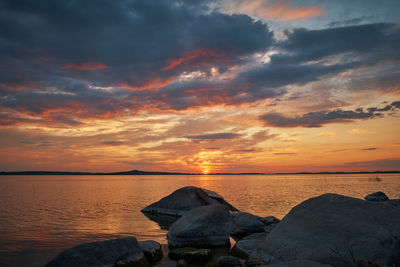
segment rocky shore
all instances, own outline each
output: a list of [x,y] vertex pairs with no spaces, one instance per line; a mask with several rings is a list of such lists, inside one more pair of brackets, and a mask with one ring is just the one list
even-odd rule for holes
[[66,250],[45,265],[46,267],[83,266],[158,266],[162,257],[170,257],[172,266],[219,266],[224,267],[247,266],[294,267],[321,267],[336,266],[377,267],[400,266],[400,199],[390,199],[381,191],[366,196],[364,200],[335,194],[326,194],[306,200],[295,207],[280,221],[273,216],[263,217],[240,211],[226,201],[217,192],[195,187],[183,187],[141,210],[147,216],[169,229],[167,235],[169,251],[168,255],[164,255],[160,244],[154,241],[137,241],[135,237],[130,237],[82,244]]

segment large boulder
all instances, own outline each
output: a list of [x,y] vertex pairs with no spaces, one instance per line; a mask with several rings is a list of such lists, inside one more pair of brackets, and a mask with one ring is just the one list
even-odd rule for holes
[[173,248],[180,247],[211,247],[228,246],[230,245],[229,236],[229,231],[231,222],[231,218],[229,210],[227,207],[219,204],[212,204],[214,205],[203,206],[193,209],[186,213],[170,227],[167,237],[169,246]]
[[89,267],[122,266],[148,266],[148,263],[135,237],[116,239],[99,242],[85,243],[66,250],[45,265],[47,267],[68,267],[72,266]]
[[265,232],[265,225],[255,216],[249,213],[243,212],[237,212],[239,213],[232,214],[232,221],[230,231],[230,235],[236,240],[238,240],[246,236],[254,233]]
[[176,216],[181,216],[190,210],[197,207],[215,204],[220,204],[226,206],[229,210],[233,211],[237,211],[237,209],[223,199],[224,198],[215,192],[205,189],[192,186],[189,186],[178,189],[169,195],[154,203],[142,209],[142,213],[159,214],[169,215]]
[[335,266],[354,265],[361,260],[382,262],[384,264],[391,265],[400,263],[400,207],[397,201],[374,202],[333,194],[326,194],[307,200],[292,209],[284,218],[271,232],[261,244],[257,244],[257,249],[286,262],[296,260],[310,260]]

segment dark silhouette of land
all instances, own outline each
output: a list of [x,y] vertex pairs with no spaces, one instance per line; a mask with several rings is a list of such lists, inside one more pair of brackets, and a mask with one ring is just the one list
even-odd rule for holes
[[24,171],[4,172],[0,172],[0,175],[278,175],[301,174],[305,174],[309,175],[316,174],[375,174],[396,173],[400,173],[400,171],[375,171],[369,172],[365,171],[355,172],[296,172],[292,173],[288,172],[280,173],[222,173],[208,173],[210,174],[195,173],[168,172],[146,171],[134,170],[130,170],[132,171],[118,172],[75,172],[53,171]]

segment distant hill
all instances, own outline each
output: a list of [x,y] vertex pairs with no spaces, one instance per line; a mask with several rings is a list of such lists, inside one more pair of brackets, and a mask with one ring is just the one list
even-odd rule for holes
[[0,172],[0,175],[190,175],[190,173],[167,172],[153,172],[134,170],[130,170],[132,171],[118,172],[106,173],[78,172],[73,172],[51,171],[27,171],[7,172]]

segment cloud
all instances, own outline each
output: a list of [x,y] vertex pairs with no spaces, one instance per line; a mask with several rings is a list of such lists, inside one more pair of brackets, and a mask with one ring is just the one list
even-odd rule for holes
[[345,164],[345,166],[359,168],[366,168],[373,169],[377,171],[387,171],[400,170],[399,165],[400,167],[400,159],[378,159],[380,160],[365,161],[353,162],[349,162]]
[[276,45],[288,53],[281,53],[271,56],[271,62],[275,64],[296,64],[315,61],[332,56],[341,54],[350,53],[346,59],[364,64],[375,64],[380,61],[387,60],[400,60],[400,54],[397,48],[400,44],[400,32],[395,24],[384,23],[351,26],[318,30],[296,29],[291,32],[286,31],[287,39]]
[[287,0],[283,0],[277,1],[276,0],[271,3],[258,9],[257,14],[260,16],[272,19],[275,19],[279,21],[286,20],[304,20],[309,18],[323,15],[325,12],[324,8],[316,6],[310,6],[292,7],[292,1]]
[[115,140],[110,140],[108,141],[104,141],[100,142],[100,144],[107,145],[116,146],[123,145],[127,142]]
[[368,148],[361,149],[365,151],[371,151],[376,150],[379,148],[370,147]]
[[92,62],[83,62],[85,63],[77,64],[66,64],[60,67],[60,69],[64,70],[67,69],[86,70],[93,70],[106,69],[110,67],[105,65],[104,64]]
[[350,134],[363,134],[367,133],[367,131],[360,129],[355,128],[350,130],[347,132]]
[[259,119],[263,121],[266,126],[279,127],[285,128],[298,127],[322,127],[322,125],[332,123],[346,123],[351,122],[355,120],[362,120],[380,117],[384,116],[381,112],[385,111],[394,110],[398,108],[397,101],[389,105],[384,108],[368,108],[366,112],[361,108],[354,110],[344,110],[338,109],[331,111],[325,111],[327,110],[306,113],[298,116],[290,117],[274,112],[267,113],[260,116]]
[[186,136],[184,137],[190,139],[195,140],[211,140],[211,141],[223,139],[233,139],[241,136],[240,134],[234,133],[225,132],[223,133],[217,133],[198,135],[194,135]]
[[317,135],[320,137],[332,137],[336,136],[336,133],[334,132],[321,132]]

